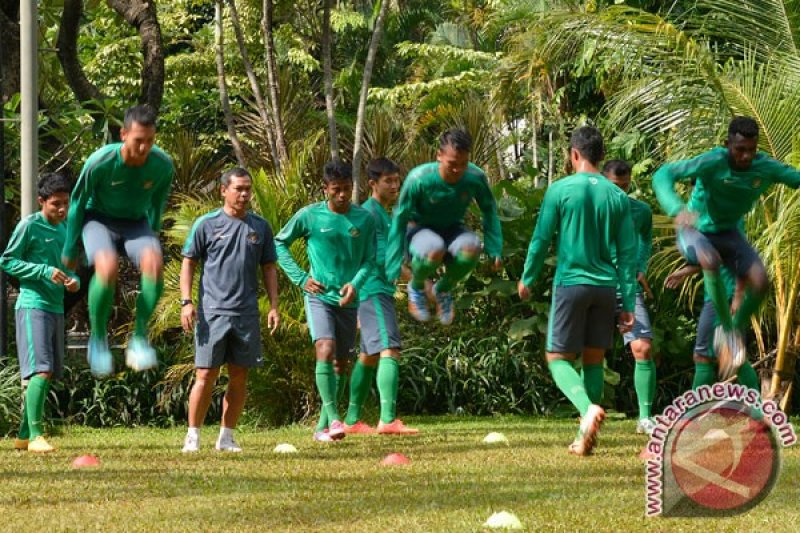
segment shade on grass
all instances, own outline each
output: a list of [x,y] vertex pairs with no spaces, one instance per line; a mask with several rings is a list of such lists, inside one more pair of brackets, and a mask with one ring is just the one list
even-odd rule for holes
[[[10,439],[0,441],[0,503],[4,530],[205,531],[213,530],[438,531],[477,531],[492,513],[503,510],[514,512],[528,530],[567,531],[705,530],[710,531],[785,531],[800,523],[800,448],[784,450],[783,472],[774,491],[762,504],[743,516],[725,519],[648,519],[644,517],[643,467],[637,456],[646,439],[634,433],[635,421],[610,421],[604,429],[596,457],[581,459],[567,455],[566,447],[577,426],[573,420],[513,418],[427,418],[407,420],[423,432],[417,437],[352,436],[332,446],[311,442],[311,429],[295,427],[270,431],[243,430],[238,435],[244,454],[222,454],[212,451],[217,427],[204,428],[201,453],[185,457],[180,452],[184,430],[121,429],[105,430],[70,428],[52,440],[60,449],[53,455],[35,456],[13,452]],[[76,470],[69,465],[74,457],[91,452],[103,461],[100,469]],[[412,459],[410,466],[381,467],[380,460],[390,452],[400,452]],[[498,447],[481,443],[488,431],[500,431],[508,437],[511,445]],[[288,455],[272,453],[277,443],[293,443],[300,453]]]

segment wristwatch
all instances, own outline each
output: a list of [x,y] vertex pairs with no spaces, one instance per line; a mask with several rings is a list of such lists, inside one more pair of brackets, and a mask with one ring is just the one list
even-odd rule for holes
[[193,304],[193,301],[190,299],[180,299],[181,307],[191,304]]

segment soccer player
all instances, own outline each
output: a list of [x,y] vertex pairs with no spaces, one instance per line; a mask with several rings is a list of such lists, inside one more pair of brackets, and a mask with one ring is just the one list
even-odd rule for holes
[[[647,204],[628,196],[634,229],[636,246],[637,287],[633,329],[623,335],[624,345],[629,346],[635,360],[634,375],[634,385],[639,407],[639,417],[637,425],[637,432],[651,434],[655,426],[651,411],[656,389],[656,366],[651,357],[652,339],[652,328],[644,297],[645,291],[652,299],[652,293],[647,282],[646,273],[652,250],[652,211]],[[621,160],[610,160],[605,163],[602,171],[605,176],[627,194],[630,188],[632,170],[630,164]],[[617,294],[617,310],[621,309],[621,294]],[[589,371],[603,373],[603,366],[595,369],[590,367]]]
[[[664,211],[674,218],[678,231],[678,247],[690,263],[698,263],[703,270],[704,280],[722,328],[714,343],[720,366],[720,376],[723,380],[735,374],[746,357],[741,335],[751,315],[757,310],[767,291],[768,280],[765,268],[757,253],[736,226],[773,183],[782,183],[794,188],[800,187],[800,172],[757,150],[759,132],[757,123],[751,117],[736,117],[730,122],[724,148],[717,147],[692,159],[665,164],[653,176],[653,188]],[[745,286],[744,298],[732,317],[720,271],[722,265],[728,267]],[[675,182],[695,177],[697,182],[688,203],[684,203],[674,189]]]
[[44,174],[38,182],[38,200],[41,210],[21,220],[15,229],[0,260],[0,266],[10,275],[20,279],[20,291],[16,304],[16,339],[18,356],[22,380],[28,382],[23,406],[21,427],[14,445],[15,449],[39,453],[53,452],[55,448],[43,437],[43,412],[51,381],[62,377],[65,345],[64,311],[63,307],[64,291],[76,292],[79,288],[79,279],[74,273],[62,267],[60,256],[66,233],[64,223],[69,203],[70,182],[61,174]]
[[[296,213],[275,237],[279,264],[292,282],[303,290],[308,328],[315,347],[316,362],[315,377],[322,404],[320,424],[314,434],[314,440],[325,442],[345,438],[345,429],[337,408],[337,379],[334,370],[334,359],[345,360],[352,357],[357,330],[357,315],[359,294],[375,266],[375,224],[371,213],[349,202],[353,190],[351,165],[340,161],[331,161],[325,164],[323,175],[325,200],[305,207]],[[291,255],[290,247],[293,242],[301,238],[305,240],[311,272],[304,271]],[[323,431],[327,424],[328,432]]]
[[157,365],[156,355],[147,338],[147,325],[163,290],[161,247],[157,236],[170,190],[174,171],[172,159],[155,144],[156,130],[156,113],[146,104],[126,109],[120,142],[107,145],[94,152],[85,163],[72,194],[62,260],[67,267],[74,270],[77,263],[78,245],[82,235],[86,256],[96,271],[89,285],[88,302],[91,333],[88,346],[87,357],[92,373],[97,377],[109,375],[113,370],[112,356],[108,346],[107,325],[111,313],[119,265],[118,254],[123,253],[132,260],[141,273],[140,293],[137,298],[135,328],[126,350],[126,364],[135,370],[146,370]]
[[[183,249],[183,259],[180,278],[182,327],[187,333],[195,331],[196,357],[196,378],[189,397],[189,426],[182,452],[186,453],[199,451],[199,432],[207,413],[221,366],[227,364],[229,381],[224,399],[220,432],[215,447],[221,451],[242,452],[232,435],[245,403],[247,374],[250,368],[263,366],[258,300],[257,296],[258,278],[260,273],[270,301],[267,319],[271,334],[279,325],[278,302],[277,259],[272,230],[268,222],[249,210],[252,193],[252,178],[244,168],[234,168],[221,175],[221,192],[224,206],[201,217],[194,223]],[[202,266],[197,310],[191,297],[195,270],[201,261]]]
[[[702,385],[712,385],[717,381],[716,356],[713,350],[712,342],[714,329],[719,323],[711,298],[708,287],[704,286],[704,303],[697,324],[697,331],[693,356],[695,371],[692,388],[696,389]],[[723,282],[728,300],[732,310],[737,309],[741,303],[743,287],[737,286],[737,281],[732,271],[723,265],[720,269],[720,276]],[[676,289],[683,283],[685,279],[699,272],[701,268],[696,265],[687,265],[670,274],[665,281],[665,287],[672,289]],[[749,361],[745,360],[738,370],[737,379],[739,383],[755,390],[760,390],[758,376]]]
[[376,267],[365,283],[359,294],[360,300],[358,311],[361,335],[361,351],[355,364],[350,381],[350,399],[345,421],[345,433],[374,433],[375,429],[360,420],[361,408],[377,373],[377,385],[380,401],[380,421],[377,428],[378,434],[416,434],[419,430],[405,426],[396,415],[396,407],[399,378],[399,364],[401,341],[394,301],[395,286],[387,280],[384,267],[386,240],[391,224],[389,212],[397,199],[401,182],[400,169],[395,163],[385,157],[371,160],[367,167],[368,182],[373,193],[362,205],[374,218],[376,229]]
[[[546,191],[528,252],[522,277],[518,285],[519,297],[524,300],[530,296],[530,289],[540,272],[553,237],[557,235],[557,266],[553,286],[546,349],[548,365],[556,385],[580,412],[581,420],[578,435],[568,449],[574,455],[589,455],[595,446],[605,412],[597,403],[602,395],[604,354],[613,342],[616,293],[618,284],[621,293],[622,309],[618,316],[620,330],[625,333],[633,327],[636,289],[636,239],[630,214],[630,202],[623,191],[604,177],[596,167],[604,155],[603,139],[596,128],[585,126],[575,130],[571,137],[570,159],[575,173],[552,184]],[[590,369],[582,381],[572,365],[578,351],[582,353],[584,367]]]
[[402,187],[387,242],[386,259],[386,279],[393,283],[400,274],[406,240],[409,244],[412,278],[408,285],[409,310],[414,319],[426,322],[430,317],[425,289],[426,280],[434,276],[442,264],[446,270],[433,289],[439,321],[445,325],[451,324],[454,318],[452,288],[467,276],[476,266],[482,249],[479,237],[464,226],[464,218],[467,210],[475,199],[482,212],[485,249],[497,269],[501,267],[502,235],[495,201],[484,171],[468,161],[473,140],[467,132],[456,128],[442,134],[436,162],[427,163],[414,168],[408,175]]

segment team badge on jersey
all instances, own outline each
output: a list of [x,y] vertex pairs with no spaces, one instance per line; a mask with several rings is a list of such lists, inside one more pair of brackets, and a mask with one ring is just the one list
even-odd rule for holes
[[143,183],[143,187],[145,190],[150,189],[153,187],[153,182],[152,180],[148,180]]
[[352,227],[349,231],[349,234],[352,236],[350,237],[356,238],[360,235],[360,231],[356,227]]
[[248,242],[249,242],[253,244],[257,244],[259,241],[259,237],[257,232],[253,231],[253,232],[248,233],[247,238]]

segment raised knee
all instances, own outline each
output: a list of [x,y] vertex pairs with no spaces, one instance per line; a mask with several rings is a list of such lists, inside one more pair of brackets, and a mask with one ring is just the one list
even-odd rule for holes
[[94,261],[95,263],[95,272],[100,278],[102,280],[107,283],[116,281],[118,273],[119,264],[118,257],[116,254],[109,252],[102,252],[97,254]]
[[162,255],[157,250],[151,249],[147,249],[142,254],[140,266],[142,273],[154,278],[159,277],[162,269],[163,261]]

